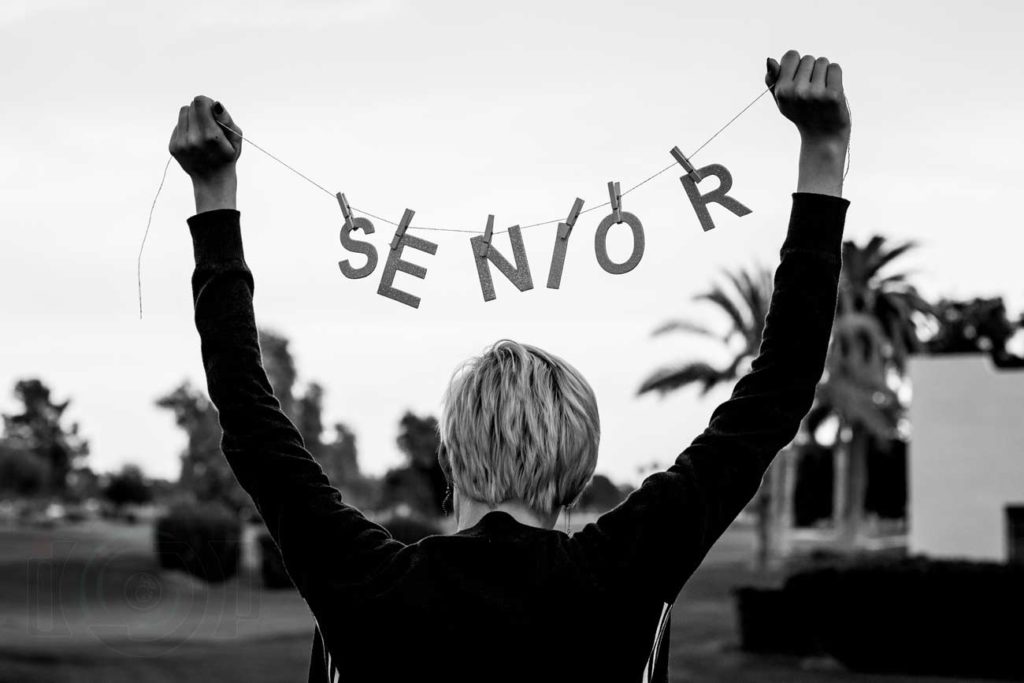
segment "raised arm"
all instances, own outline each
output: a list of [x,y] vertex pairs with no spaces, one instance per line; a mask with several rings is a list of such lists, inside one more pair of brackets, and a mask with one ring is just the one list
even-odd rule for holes
[[816,385],[822,374],[835,310],[840,269],[842,234],[848,202],[841,198],[843,167],[850,126],[839,66],[790,51],[779,64],[769,59],[767,82],[772,85],[780,111],[795,123],[801,136],[798,190],[794,195],[790,224],[782,247],[759,353],[750,370],[737,384],[731,398],[716,408],[708,426],[666,471],[650,476],[626,501],[574,536],[585,551],[597,557],[614,557],[614,566],[670,603],[713,544],[754,495],[769,464],[780,449],[793,438],[812,401]]
[[217,409],[223,433],[222,450],[241,485],[252,498],[281,551],[288,572],[307,601],[316,610],[313,596],[329,582],[358,581],[383,564],[401,545],[355,509],[343,503],[339,492],[332,487],[320,466],[305,448],[300,434],[282,410],[263,369],[253,308],[253,279],[243,254],[238,211],[235,206],[236,179],[235,165],[241,150],[241,137],[221,129],[214,118],[239,131],[221,105],[201,96],[182,109],[169,146],[172,154],[193,180],[197,214],[189,219],[196,265],[192,280],[195,317],[210,397]]

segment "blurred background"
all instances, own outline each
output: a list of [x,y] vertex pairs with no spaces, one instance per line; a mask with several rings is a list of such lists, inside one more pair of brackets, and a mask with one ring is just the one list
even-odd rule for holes
[[[1009,73],[1023,58],[1024,6],[1014,2],[862,2],[847,6],[802,2],[718,4],[567,2],[492,7],[470,2],[413,3],[397,0],[135,3],[117,0],[11,0],[0,5],[3,106],[0,169],[0,321],[0,681],[306,680],[313,625],[259,519],[220,455],[218,418],[206,394],[190,300],[192,196],[186,176],[172,163],[141,262],[145,317],[138,319],[136,259],[178,108],[200,92],[223,101],[247,136],[360,207],[395,221],[410,206],[418,224],[480,230],[491,212],[502,226],[564,217],[576,196],[599,205],[609,179],[629,187],[670,163],[669,147],[693,150],[763,90],[763,59],[793,48],[843,63],[854,123],[841,294],[825,371],[799,435],[780,453],[757,495],[687,585],[674,608],[669,658],[672,681],[862,681],[1024,679],[1017,623],[1024,607],[1024,287],[1014,197],[1023,184],[1023,88]],[[624,198],[624,208],[643,219],[648,249],[635,272],[611,277],[594,260],[589,235],[605,212],[584,215],[572,236],[560,290],[542,288],[555,226],[523,231],[537,288],[524,293],[495,276],[496,301],[481,301],[467,234],[416,233],[439,244],[423,281],[401,274],[395,284],[423,299],[417,311],[376,295],[381,268],[365,281],[341,277],[338,204],[251,147],[241,157],[239,199],[266,369],[284,409],[344,497],[407,542],[455,528],[441,510],[445,484],[436,460],[439,399],[455,365],[503,336],[538,344],[577,365],[597,390],[603,429],[598,474],[564,525],[576,530],[619,502],[650,473],[665,468],[701,429],[756,355],[796,176],[797,137],[765,96],[694,159],[730,168],[734,196],[754,211],[743,219],[713,208],[717,229],[703,234],[673,170]],[[610,256],[622,261],[632,248],[628,235],[611,232]],[[377,249],[386,249],[393,229],[375,219]]]

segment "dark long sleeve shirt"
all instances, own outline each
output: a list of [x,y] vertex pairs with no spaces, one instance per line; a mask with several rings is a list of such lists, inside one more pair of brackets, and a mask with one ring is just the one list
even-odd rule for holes
[[846,199],[796,192],[759,354],[728,400],[716,408],[708,425],[665,471],[650,476],[625,501],[573,535],[524,525],[502,511],[489,512],[473,527],[448,536],[432,536],[410,546],[399,542],[344,501],[304,446],[297,429],[281,411],[262,366],[253,307],[253,278],[244,258],[237,210],[206,211],[189,219],[196,263],[192,282],[195,313],[210,396],[218,410],[223,433],[222,449],[242,487],[249,493],[281,551],[288,572],[311,610],[317,625],[309,681],[641,681],[655,666],[669,608],[706,553],[755,493],[771,460],[795,435],[821,377],[836,304]]

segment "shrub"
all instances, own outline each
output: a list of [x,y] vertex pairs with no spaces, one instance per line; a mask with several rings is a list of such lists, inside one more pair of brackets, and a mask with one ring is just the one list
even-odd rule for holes
[[0,439],[0,493],[8,493],[20,496],[31,496],[44,491],[51,477],[51,468],[48,462],[28,449],[19,446],[10,441]]
[[793,574],[784,585],[791,606],[803,617],[820,647],[852,670],[947,676],[1024,678],[1024,659],[1019,656],[1019,629],[1015,626],[1024,610],[1024,567],[982,562],[935,560],[912,558],[838,562]]
[[734,594],[741,647],[744,651],[766,654],[806,655],[819,653],[806,623],[792,607],[789,594],[780,588],[745,586],[734,589]]
[[208,582],[221,582],[235,575],[239,564],[241,540],[241,527],[238,519],[230,509],[219,503],[192,503],[175,505],[164,517],[159,519],[155,527],[156,550],[161,568],[180,570],[196,576]]
[[153,499],[151,487],[138,467],[133,465],[125,465],[121,471],[111,476],[109,482],[103,491],[104,497],[117,507],[133,504],[145,504]]

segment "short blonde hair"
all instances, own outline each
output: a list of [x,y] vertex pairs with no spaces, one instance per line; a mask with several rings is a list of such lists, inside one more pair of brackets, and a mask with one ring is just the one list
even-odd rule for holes
[[492,506],[508,501],[519,501],[544,514],[574,503],[591,479],[596,465],[600,435],[599,417],[595,394],[578,370],[560,358],[535,347],[503,339],[457,368],[446,392],[439,425],[441,444],[439,459],[447,478],[464,495]]

